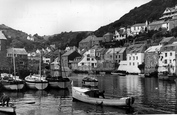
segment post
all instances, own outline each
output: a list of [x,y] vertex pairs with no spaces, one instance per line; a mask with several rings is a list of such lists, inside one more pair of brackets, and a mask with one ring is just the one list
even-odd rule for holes
[[14,48],[12,48],[13,52],[13,58],[12,56],[13,60],[13,64],[14,72],[15,80],[16,78],[16,72],[15,68],[16,70],[15,65],[15,59]]

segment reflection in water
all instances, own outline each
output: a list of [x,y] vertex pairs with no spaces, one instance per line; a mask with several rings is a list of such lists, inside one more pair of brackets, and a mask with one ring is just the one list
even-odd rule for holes
[[121,114],[119,113],[124,114],[129,114],[134,112],[134,109],[132,108],[125,108],[109,107],[103,106],[103,107],[95,105],[85,103],[78,101],[75,102],[74,101],[72,105],[75,112],[75,113],[80,114],[78,113],[83,113],[83,110],[85,114],[87,113],[92,114],[96,114],[94,113],[101,114]]
[[[102,107],[94,105],[84,103],[80,102],[72,102],[71,93],[71,88],[64,90],[53,89],[44,91],[39,91],[29,90],[22,92],[4,92],[8,95],[10,95],[12,101],[16,102],[16,109],[17,115],[48,115],[71,114],[71,113],[75,115],[80,114],[84,115],[93,114],[117,114],[140,113],[144,114],[146,113],[150,114],[157,113],[155,114],[168,113],[177,113],[177,99],[176,86],[174,81],[167,81],[159,80],[156,78],[146,78],[140,77],[136,75],[121,76],[113,75],[104,75],[100,76],[96,76],[99,82],[98,88],[101,90],[105,90],[105,95],[112,98],[116,98],[122,96],[131,96],[135,97],[135,102],[132,109],[125,109],[113,107]],[[71,77],[74,82],[74,86],[81,86],[83,76],[78,76],[76,75]],[[28,104],[24,101],[35,101],[35,104]]]

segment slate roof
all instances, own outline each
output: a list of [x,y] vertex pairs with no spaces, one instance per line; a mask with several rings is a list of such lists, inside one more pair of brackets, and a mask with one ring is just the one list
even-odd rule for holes
[[154,21],[149,24],[149,26],[158,25],[160,25],[166,22],[163,20],[159,20],[161,21]]
[[6,40],[7,39],[3,33],[2,32],[1,30],[0,33],[0,38],[1,40],[4,39]]
[[92,40],[92,39],[96,39],[96,36],[95,35],[91,35],[81,41],[80,43],[84,42],[88,42]]
[[130,45],[127,49],[127,54],[138,53],[143,53],[144,51],[145,44],[133,44],[135,45]]
[[141,26],[145,26],[145,23],[139,23],[132,25],[132,27]]
[[158,45],[156,46],[152,46],[148,48],[145,52],[153,52],[160,51],[160,49],[162,46],[163,45]]
[[61,56],[68,56],[74,52],[75,51],[77,50],[70,50],[68,51]]
[[175,37],[164,37],[160,42],[160,44],[165,43],[171,42],[169,41]]
[[25,49],[23,48],[11,48],[7,49],[7,51],[8,54],[14,54],[12,53],[22,55],[27,55],[27,53]]

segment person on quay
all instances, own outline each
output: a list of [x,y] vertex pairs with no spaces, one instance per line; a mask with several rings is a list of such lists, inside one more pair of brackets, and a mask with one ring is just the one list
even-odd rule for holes
[[9,105],[10,97],[4,93],[3,93],[1,97],[0,96],[0,100],[3,107],[5,104],[6,103],[7,108]]

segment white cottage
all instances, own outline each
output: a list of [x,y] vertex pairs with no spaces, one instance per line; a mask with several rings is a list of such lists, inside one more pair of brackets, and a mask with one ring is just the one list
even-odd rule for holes
[[130,46],[129,46],[126,51],[127,53],[127,59],[126,61],[122,61],[121,60],[120,65],[118,69],[119,70],[123,70],[128,72],[129,73],[140,73],[140,71],[138,67],[138,65],[142,64],[144,61],[144,52],[146,47],[145,44],[135,44]]
[[174,44],[170,44],[162,47],[160,51],[161,53],[160,52],[159,63],[159,70],[157,71],[161,72],[165,72],[176,73],[176,59],[175,55],[177,50],[177,43],[172,43]]
[[83,54],[83,57],[79,63],[78,64],[79,69],[78,67],[79,70],[87,71],[92,70],[92,69],[97,67],[97,60],[95,58],[95,49],[91,49],[87,51]]

